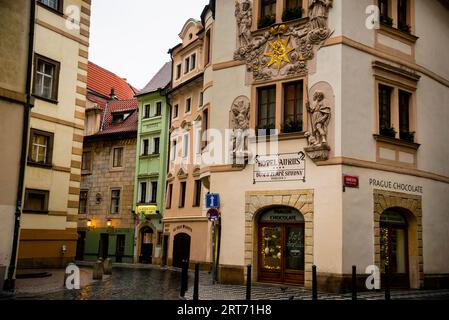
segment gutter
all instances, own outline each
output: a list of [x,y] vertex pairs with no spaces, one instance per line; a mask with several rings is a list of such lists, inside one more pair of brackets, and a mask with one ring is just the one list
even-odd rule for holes
[[24,106],[21,153],[19,173],[16,202],[15,216],[14,231],[12,249],[10,262],[8,270],[8,276],[4,285],[5,290],[13,291],[15,288],[15,278],[20,232],[20,225],[22,210],[22,202],[24,191],[24,184],[28,142],[30,119],[30,111],[33,107],[33,102],[31,90],[34,44],[35,22],[35,1],[31,0],[30,3],[29,34],[28,39],[27,75],[25,88],[26,100]]

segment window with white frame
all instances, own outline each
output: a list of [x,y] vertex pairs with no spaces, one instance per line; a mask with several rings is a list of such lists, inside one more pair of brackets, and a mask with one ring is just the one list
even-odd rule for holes
[[177,141],[175,138],[172,142],[171,153],[171,159],[172,161],[176,160],[177,156]]
[[36,54],[35,59],[34,86],[33,92],[35,96],[42,98],[47,99],[54,101],[58,100],[58,88],[60,63]]
[[189,140],[189,134],[185,134],[183,137],[183,158],[187,158],[188,156]]
[[115,189],[111,190],[111,204],[110,213],[113,214],[119,214],[120,210],[120,198],[121,190],[119,189]]
[[62,11],[62,0],[39,0],[40,3],[50,8],[58,11]]

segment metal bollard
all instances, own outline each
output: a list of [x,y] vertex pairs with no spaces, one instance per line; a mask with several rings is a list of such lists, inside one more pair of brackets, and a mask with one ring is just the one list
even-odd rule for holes
[[252,275],[252,267],[253,266],[249,265],[247,267],[247,271],[246,288],[246,300],[250,301],[251,299],[251,293]]
[[182,263],[181,282],[181,290],[180,295],[182,298],[185,297],[185,292],[187,291],[188,283],[188,262],[185,260],[183,260]]
[[199,270],[200,266],[198,262],[195,266],[195,271],[194,288],[193,299],[194,301],[198,301],[199,299]]
[[101,260],[97,260],[99,261],[95,262],[93,269],[93,280],[102,280],[103,278],[103,263]]
[[356,266],[352,266],[352,300],[357,300],[357,268]]
[[103,262],[104,274],[105,275],[112,275],[112,260],[109,258],[108,258]]
[[316,301],[317,299],[318,301],[317,283],[317,268],[314,264],[312,267],[312,300]]
[[390,280],[389,269],[387,265],[385,267],[385,300],[391,300],[390,285]]

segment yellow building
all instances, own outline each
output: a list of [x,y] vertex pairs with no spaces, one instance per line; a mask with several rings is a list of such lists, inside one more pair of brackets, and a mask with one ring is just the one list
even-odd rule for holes
[[[27,151],[21,147],[26,144],[27,133],[23,135],[23,131],[27,132],[28,115],[26,111],[29,110],[28,84],[30,79],[28,70],[31,65],[27,63],[29,50],[32,49],[32,38],[28,37],[32,19],[30,1],[24,0],[12,1],[0,0],[0,115],[0,126],[1,130],[0,143],[4,148],[0,163],[1,172],[0,177],[0,293],[3,287],[3,280],[8,277],[9,273],[12,280],[16,260],[14,256],[17,246],[17,242],[13,246],[13,238],[15,227],[15,214],[20,214],[17,201],[21,199],[21,185],[19,181],[23,180],[24,164],[21,160],[21,154]],[[7,272],[8,268],[12,272]]]
[[53,267],[60,267],[73,260],[76,254],[78,205],[79,201],[84,124],[86,100],[87,66],[89,40],[90,0],[41,0],[36,2],[35,43],[33,58],[33,81],[32,90],[35,101],[31,114],[27,165],[26,169],[18,262],[18,268]]

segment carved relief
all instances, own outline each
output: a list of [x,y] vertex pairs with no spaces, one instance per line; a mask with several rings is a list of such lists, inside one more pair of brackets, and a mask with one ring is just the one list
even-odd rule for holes
[[247,159],[248,153],[248,130],[250,126],[250,101],[248,97],[244,96],[241,96],[235,99],[231,107],[230,114],[230,127],[233,131],[232,132],[232,151],[233,161],[240,158]]
[[252,2],[248,0],[236,1],[236,7],[235,14],[238,26],[238,47],[234,55],[235,60],[245,61],[247,65],[247,70],[252,73],[253,79],[257,81],[264,80],[269,80],[277,77],[295,75],[303,75],[308,73],[307,62],[314,58],[314,52],[321,43],[329,37],[331,33],[327,25],[328,16],[329,10],[332,6],[332,0],[310,0],[309,9],[309,22],[305,24],[303,23],[288,26],[284,24],[274,26],[268,31],[261,35],[254,36],[251,32],[252,22]]

